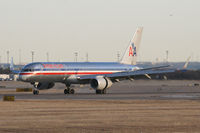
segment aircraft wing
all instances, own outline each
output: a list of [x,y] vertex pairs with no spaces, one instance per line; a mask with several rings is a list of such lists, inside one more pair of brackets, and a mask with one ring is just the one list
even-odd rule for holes
[[110,74],[94,75],[81,75],[77,77],[77,79],[82,80],[87,80],[96,78],[98,76],[109,77],[107,78],[113,79],[117,79],[130,78],[136,76],[142,75],[155,74],[167,73],[171,73],[176,71],[176,69],[170,68],[169,67],[171,66],[167,65],[169,66],[163,66],[148,68],[141,69],[133,71],[130,71],[118,72]]

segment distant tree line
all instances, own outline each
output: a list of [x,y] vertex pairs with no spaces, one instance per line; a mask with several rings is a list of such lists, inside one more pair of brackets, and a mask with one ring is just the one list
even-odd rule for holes
[[13,72],[9,69],[11,68],[0,68],[0,74],[11,74]]
[[154,79],[162,79],[160,80],[167,78],[165,79],[178,80],[200,80],[200,70],[188,70],[186,71],[176,71],[172,73],[163,74],[155,75],[151,75],[151,78]]
[[183,71],[177,71],[173,73],[166,74],[167,78],[170,79],[182,79],[195,80],[199,80],[200,78],[200,70],[186,70],[188,71],[183,72],[185,71],[181,72]]
[[[151,79],[160,80],[166,79],[175,80],[200,80],[200,70],[188,70],[186,71],[176,71],[172,73],[158,74],[150,75]],[[133,79],[150,79],[144,75],[139,75],[141,76],[133,76]]]

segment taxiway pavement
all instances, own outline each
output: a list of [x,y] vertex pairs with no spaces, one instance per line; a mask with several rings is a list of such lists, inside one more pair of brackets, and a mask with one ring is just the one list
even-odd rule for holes
[[38,95],[33,95],[32,92],[16,92],[16,88],[24,88],[28,87],[29,88],[33,88],[33,86],[28,83],[19,82],[13,81],[4,81],[0,82],[0,99],[2,99],[4,95],[14,95],[16,100],[61,100],[65,99],[86,100],[144,100],[169,100],[178,99],[187,100],[200,99],[200,86],[198,85],[200,81],[196,80],[136,80],[134,81],[124,81],[117,83],[115,83],[112,87],[108,89],[107,94],[99,95],[100,94],[95,94],[95,92],[92,88],[91,90],[89,85],[83,86],[80,87],[79,85],[73,86],[75,89],[76,93],[74,94],[65,95],[63,92],[65,88],[66,88],[64,84],[56,83],[56,84],[52,89],[46,90],[40,90],[40,94]]

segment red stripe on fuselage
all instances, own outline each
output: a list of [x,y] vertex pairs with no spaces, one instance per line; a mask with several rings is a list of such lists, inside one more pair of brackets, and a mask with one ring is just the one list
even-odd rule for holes
[[18,75],[33,75],[35,73],[21,73]]
[[20,73],[20,75],[86,75],[101,74],[111,74],[114,72],[63,72],[59,73],[53,72],[50,72],[46,73]]

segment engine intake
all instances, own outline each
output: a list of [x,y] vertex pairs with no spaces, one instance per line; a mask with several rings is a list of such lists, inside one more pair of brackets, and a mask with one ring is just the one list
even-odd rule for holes
[[98,90],[103,90],[112,86],[112,81],[109,79],[105,77],[96,77],[96,78],[91,80],[90,83],[90,85],[93,89]]

